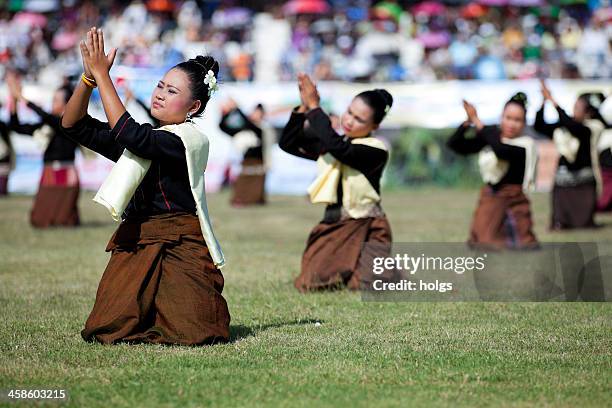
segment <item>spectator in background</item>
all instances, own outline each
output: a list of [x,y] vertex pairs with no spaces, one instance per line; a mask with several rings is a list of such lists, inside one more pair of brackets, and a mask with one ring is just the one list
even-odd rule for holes
[[470,79],[473,75],[471,70],[473,62],[478,55],[477,49],[473,42],[470,41],[468,35],[460,32],[449,48],[449,51],[455,76],[459,79]]
[[297,72],[304,70],[324,80],[371,81],[420,81],[455,78],[534,78],[539,70],[551,77],[576,78],[608,78],[612,73],[610,14],[601,5],[590,9],[587,5],[527,7],[487,7],[477,3],[469,4],[445,2],[446,7],[434,2],[422,8],[423,2],[391,1],[374,2],[357,0],[327,2],[330,10],[305,14],[261,1],[245,2],[147,1],[97,3],[90,1],[55,8],[40,16],[0,11],[0,64],[16,66],[25,71],[28,79],[56,78],[59,72],[79,72],[79,62],[76,42],[91,25],[103,26],[110,37],[108,43],[121,49],[117,64],[138,67],[166,68],[206,50],[222,62],[221,76],[226,81],[262,81],[293,80]]

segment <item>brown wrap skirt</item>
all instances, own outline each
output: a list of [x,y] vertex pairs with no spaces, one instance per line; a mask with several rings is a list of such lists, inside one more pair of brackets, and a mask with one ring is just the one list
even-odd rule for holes
[[176,213],[149,217],[144,219],[123,221],[108,244],[107,251],[113,252],[99,285],[94,306],[81,333],[85,341],[96,341],[106,344],[121,342],[136,342],[190,345],[210,344],[228,341],[230,317],[227,304],[222,295],[224,279],[219,269],[215,267],[203,239],[197,215],[182,213]]
[[482,187],[477,207],[474,214],[470,236],[468,243],[471,247],[498,249],[508,248],[512,249],[535,248],[539,245],[536,237],[532,229],[533,225],[529,199],[524,193],[521,185],[511,184],[501,186],[497,191],[486,185]]
[[[357,219],[347,219],[332,223],[320,223],[314,227],[308,238],[306,248],[303,254],[301,265],[301,273],[294,282],[295,287],[302,292],[313,290],[335,289],[345,286],[355,291],[365,286],[364,277],[371,276],[371,259],[376,256],[388,256],[391,250],[392,236],[391,229],[386,216]],[[374,243],[374,250],[364,251],[364,243]]]
[[594,218],[597,207],[597,188],[595,182],[573,186],[554,186],[552,194],[552,210],[551,229],[558,230],[580,228],[592,228],[596,227]]
[[245,158],[242,163],[242,169],[240,174],[233,185],[233,194],[231,200],[231,205],[239,206],[265,204],[265,168],[262,160],[254,158]]
[[76,226],[80,224],[79,215],[77,205],[79,194],[79,180],[77,171],[73,164],[59,164],[56,163],[44,165],[39,187],[30,216],[31,225],[37,228],[45,228],[53,226]]

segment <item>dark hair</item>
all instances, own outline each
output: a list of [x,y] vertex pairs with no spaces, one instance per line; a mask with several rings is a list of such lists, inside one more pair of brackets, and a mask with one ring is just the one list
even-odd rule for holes
[[204,110],[210,98],[208,84],[204,84],[204,79],[210,69],[213,71],[215,77],[218,82],[219,64],[212,56],[201,56],[201,55],[178,64],[173,68],[178,68],[188,75],[190,82],[190,88],[193,98],[201,101],[201,106],[195,114],[195,116],[200,115]]
[[525,115],[526,120],[527,106],[528,99],[526,94],[522,92],[519,92],[515,94],[508,100],[504,106],[504,110],[508,105],[513,104],[517,105],[521,107]]
[[69,84],[64,84],[64,85],[57,89],[56,92],[61,91],[65,92],[64,93],[64,102],[67,103],[71,97],[74,91],[74,88]]
[[605,126],[609,126],[603,118],[599,110],[599,109],[605,98],[604,94],[599,92],[591,92],[579,95],[578,99],[583,101],[585,103],[587,115],[592,119],[596,119],[601,121]]
[[372,108],[373,112],[373,122],[376,124],[380,124],[393,104],[393,98],[389,92],[384,89],[376,89],[372,90],[365,91],[357,95],[357,97],[360,97],[366,104]]

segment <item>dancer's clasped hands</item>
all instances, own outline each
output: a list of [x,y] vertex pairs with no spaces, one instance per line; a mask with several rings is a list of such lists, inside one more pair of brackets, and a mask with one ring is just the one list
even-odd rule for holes
[[87,33],[85,40],[81,41],[80,45],[80,49],[83,60],[85,75],[92,76],[96,79],[103,75],[108,74],[113,64],[116,55],[117,49],[113,48],[108,54],[105,54],[104,49],[104,36],[102,30],[93,26]]
[[298,84],[302,106],[307,110],[312,110],[318,108],[320,103],[320,97],[317,89],[315,84],[307,74],[301,73],[298,76]]

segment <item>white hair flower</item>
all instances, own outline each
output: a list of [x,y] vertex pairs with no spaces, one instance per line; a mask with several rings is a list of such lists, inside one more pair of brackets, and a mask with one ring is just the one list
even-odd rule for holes
[[215,92],[219,89],[218,88],[217,80],[212,70],[209,70],[206,75],[204,79],[204,84],[208,85],[208,95],[209,97]]
[[589,98],[589,102],[591,106],[592,106],[596,109],[599,109],[601,105],[601,101],[598,96],[599,95],[593,94],[591,94]]
[[386,105],[384,111],[386,115],[389,111],[391,107],[392,106]]

